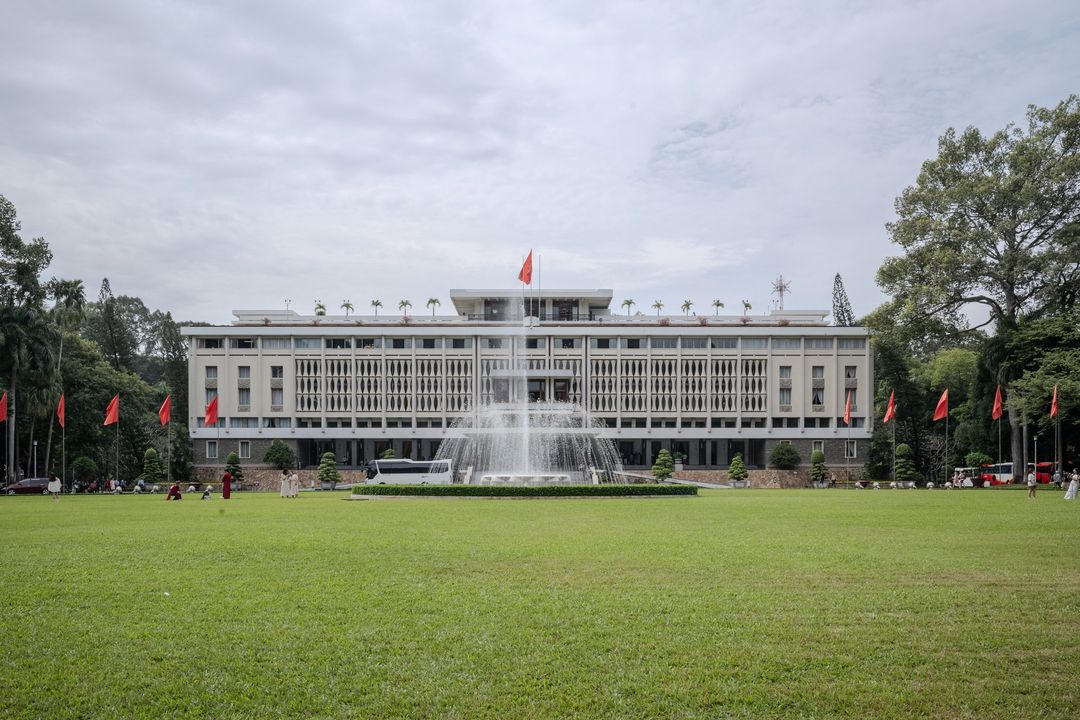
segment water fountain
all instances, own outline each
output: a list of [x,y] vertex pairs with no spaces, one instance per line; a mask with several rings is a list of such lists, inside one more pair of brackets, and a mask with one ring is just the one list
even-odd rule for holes
[[534,367],[526,351],[526,335],[539,322],[537,317],[526,317],[509,344],[508,366],[492,372],[491,378],[501,389],[492,395],[496,400],[475,408],[449,426],[448,436],[440,445],[435,459],[450,459],[465,483],[529,485],[626,483],[620,458],[612,441],[602,436],[602,425],[591,420],[580,405],[570,402],[530,401],[528,380],[554,377],[552,370]]
[[523,404],[508,402],[485,405],[456,421],[450,428],[449,436],[441,443],[436,459],[451,459],[456,470],[464,471],[463,482],[487,485],[509,484],[514,485],[625,483],[621,461],[611,440],[601,437],[601,424],[585,422],[586,415],[579,405],[564,402]]

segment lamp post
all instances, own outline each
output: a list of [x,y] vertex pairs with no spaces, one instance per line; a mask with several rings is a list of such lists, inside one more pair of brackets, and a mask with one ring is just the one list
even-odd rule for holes
[[35,478],[38,477],[37,468],[37,449],[38,441],[34,439],[33,444],[33,458],[34,458],[33,462],[34,472],[33,474]]
[[1037,471],[1038,463],[1038,435],[1037,432],[1034,436],[1034,456],[1033,471],[1032,471],[1036,478],[1037,483],[1038,481]]

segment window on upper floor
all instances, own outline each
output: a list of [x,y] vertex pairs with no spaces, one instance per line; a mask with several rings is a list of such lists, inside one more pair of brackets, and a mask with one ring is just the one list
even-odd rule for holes
[[442,338],[420,338],[418,341],[418,347],[421,349],[442,349]]
[[207,380],[214,380],[218,378],[218,366],[205,366],[205,376]]
[[453,349],[472,349],[472,338],[452,338],[450,347]]
[[779,366],[779,379],[786,379],[790,380],[792,377],[792,366]]
[[738,338],[730,337],[712,337],[710,340],[712,349],[736,349],[738,346]]
[[251,370],[250,366],[238,366],[237,373],[238,379],[243,380],[250,380],[251,376]]
[[581,338],[557,338],[555,341],[555,347],[562,349],[581,349]]
[[845,366],[844,371],[844,375],[845,379],[856,379],[857,375],[857,366]]
[[681,340],[681,347],[684,349],[705,349],[707,346],[707,338],[703,337],[683,337]]
[[839,349],[864,349],[866,346],[866,338],[839,338],[837,341],[837,345]]
[[356,347],[359,349],[377,349],[382,347],[382,337],[362,337],[356,339]]
[[621,347],[624,349],[643,349],[645,346],[645,342],[644,338],[621,338]]
[[503,349],[505,346],[505,339],[501,337],[489,337],[483,338],[482,343],[483,347],[487,349]]
[[325,338],[325,349],[351,349],[351,338],[329,337],[331,338]]
[[389,348],[397,350],[408,349],[412,349],[412,338],[389,338]]
[[676,349],[678,344],[678,338],[672,337],[652,337],[650,340],[650,345],[652,349]]
[[283,366],[279,366],[271,366],[271,379],[283,379]]
[[295,349],[317,349],[321,347],[322,343],[320,338],[295,338]]
[[805,348],[808,349],[820,350],[825,349],[833,349],[833,338],[806,338],[805,343]]
[[269,350],[290,349],[292,346],[292,338],[268,337],[261,339],[262,348],[265,350]]
[[197,342],[197,347],[200,349],[223,349],[223,342],[221,338],[199,338]]
[[254,349],[256,346],[256,341],[252,338],[233,338],[229,340],[231,349]]
[[801,338],[773,338],[772,343],[773,350],[782,349],[800,349],[802,344]]
[[742,347],[744,350],[757,349],[767,349],[769,345],[769,338],[742,338]]
[[614,349],[616,346],[616,338],[591,338],[590,342],[590,346],[595,349]]

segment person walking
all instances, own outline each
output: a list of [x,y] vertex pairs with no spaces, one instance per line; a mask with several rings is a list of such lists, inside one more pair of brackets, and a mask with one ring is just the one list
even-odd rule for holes
[[55,502],[58,501],[62,488],[62,484],[59,478],[54,474],[48,484],[48,490]]
[[293,472],[289,479],[289,497],[298,497],[300,487],[300,483],[297,472]]
[[222,499],[227,500],[230,498],[231,490],[231,484],[233,477],[230,472],[226,470],[222,478]]
[[1064,497],[1067,500],[1075,500],[1077,495],[1078,488],[1080,488],[1080,469],[1075,468],[1071,474],[1067,491]]
[[1033,468],[1031,468],[1027,476],[1028,498],[1035,499],[1037,479]]
[[279,479],[280,487],[280,497],[285,498],[290,496],[291,490],[291,484],[289,474],[286,469],[282,469]]

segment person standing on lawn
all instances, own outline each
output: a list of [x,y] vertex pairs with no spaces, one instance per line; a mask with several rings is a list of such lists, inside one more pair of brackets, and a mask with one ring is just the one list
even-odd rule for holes
[[1035,498],[1036,490],[1036,476],[1033,467],[1029,472],[1027,476],[1028,498],[1033,499]]
[[1074,468],[1073,472],[1071,473],[1070,480],[1068,484],[1068,489],[1063,499],[1070,500],[1075,500],[1078,490],[1080,487],[1080,469]]
[[54,501],[58,501],[62,488],[62,484],[59,478],[54,474],[50,480],[48,487],[48,492],[53,496]]
[[291,490],[290,480],[288,471],[283,468],[279,479],[280,487],[280,497],[284,498],[289,497]]
[[230,472],[226,470],[222,478],[222,498],[226,500],[230,499],[231,489],[231,484],[233,477]]

